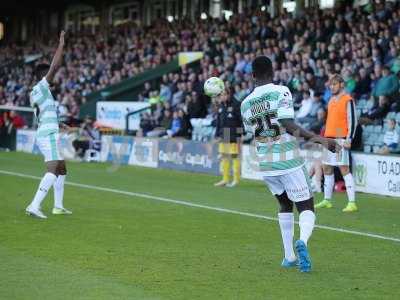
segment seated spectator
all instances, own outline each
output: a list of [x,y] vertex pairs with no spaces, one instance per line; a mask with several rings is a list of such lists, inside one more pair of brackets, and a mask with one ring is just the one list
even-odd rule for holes
[[324,93],[325,88],[325,84],[328,80],[328,77],[327,77],[323,68],[321,68],[319,74],[315,76],[315,80],[314,87],[316,92],[320,93]]
[[160,86],[160,95],[161,101],[165,102],[169,102],[171,100],[172,94],[171,89],[169,85],[168,76],[166,75],[164,75]]
[[302,124],[303,124],[306,129],[310,129],[311,124],[317,121],[317,117],[318,111],[319,109],[323,108],[322,99],[322,95],[320,94],[316,94],[312,97],[312,101],[310,110],[308,114],[308,115],[303,118],[297,120]]
[[167,136],[170,137],[179,137],[190,138],[191,134],[191,125],[187,115],[185,113],[182,109],[177,110],[179,111],[174,111],[173,115],[172,122],[170,129],[167,130]]
[[244,68],[245,68],[247,63],[240,52],[236,52],[238,53],[235,53],[235,59],[236,63],[234,69],[235,72],[244,73]]
[[399,81],[397,77],[393,74],[391,73],[389,68],[385,66],[385,67],[382,68],[382,76],[377,82],[373,90],[373,95],[374,97],[385,96],[389,97],[390,100],[394,97],[398,95],[399,89]]
[[159,95],[158,96],[158,91],[151,91],[149,94],[149,99],[148,101],[151,106],[155,105],[160,102],[160,98],[161,99]]
[[[86,117],[84,121],[81,124],[80,128],[77,128],[76,130],[78,134],[76,139],[72,143],[75,150],[76,154],[80,159],[84,158],[85,152],[89,149],[93,149],[99,151],[100,149],[100,133],[94,126],[94,120],[90,117]],[[70,131],[74,131],[74,129],[70,129]]]
[[179,82],[177,85],[177,90],[173,93],[172,97],[171,104],[172,107],[176,107],[178,105],[183,102],[184,96],[184,92],[185,86],[186,86],[184,82]]
[[311,97],[310,96],[310,92],[308,91],[303,91],[303,95],[302,93],[303,98],[301,102],[301,105],[296,115],[296,121],[302,123],[302,120],[308,116],[311,110],[313,103],[313,101]]
[[182,120],[179,116],[178,111],[174,111],[173,114],[171,125],[169,129],[167,129],[167,136],[170,137],[174,137],[182,128]]
[[345,82],[345,88],[346,92],[350,94],[354,92],[356,85],[356,81],[353,76],[353,75],[349,69],[347,67],[343,72],[343,78]]
[[398,49],[395,47],[391,47],[389,52],[386,53],[384,60],[384,64],[388,66],[392,67],[396,60],[398,56]]
[[392,73],[398,75],[400,70],[400,56],[399,56],[395,58],[394,58],[391,64],[391,72],[394,72]]
[[370,76],[366,71],[366,69],[362,68],[361,68],[356,76],[356,85],[354,91],[354,95],[356,99],[363,98],[367,98],[367,96],[370,92],[371,80]]
[[159,137],[164,135],[167,134],[167,129],[171,128],[172,123],[171,112],[169,109],[165,109],[162,118],[158,126],[151,130],[152,131],[147,132],[146,136],[151,137]]
[[60,122],[63,123],[68,124],[69,122],[69,118],[68,105],[67,107],[68,100],[66,99],[62,101],[61,102],[57,107],[57,111],[59,119]]
[[189,119],[194,118],[204,118],[206,114],[206,108],[204,104],[205,103],[202,103],[201,99],[197,94],[197,92],[193,91],[192,94],[187,94],[185,100],[186,111],[189,118]]
[[391,118],[388,122],[388,128],[385,133],[384,136],[383,143],[384,141],[384,146],[381,147],[378,151],[379,154],[385,154],[394,153],[398,151],[399,140],[399,136],[396,130],[396,120]]
[[149,82],[145,82],[144,86],[144,90],[141,92],[143,93],[141,93],[145,100],[146,102],[150,98],[150,94],[152,90],[151,88],[151,84]]
[[140,128],[140,132],[138,132],[137,136],[146,136],[148,132],[154,129],[154,122],[150,113],[148,112],[146,112],[141,114],[140,122],[139,124]]
[[15,128],[18,129],[22,128],[26,126],[25,120],[19,115],[15,112],[17,111],[10,111],[9,114],[9,118]]
[[386,115],[388,112],[390,107],[388,99],[386,96],[379,96],[378,104],[376,107],[376,105],[366,113],[362,114],[359,120],[360,124],[364,125],[373,123],[376,120],[383,119]]
[[319,134],[323,136],[324,128],[325,127],[327,114],[325,109],[322,107],[318,110],[317,115],[317,119],[310,124],[310,130],[317,134]]
[[162,102],[158,102],[155,106],[152,106],[152,114],[153,120],[156,126],[157,125],[161,122],[161,121],[164,115],[164,110],[165,110],[164,106]]
[[183,109],[179,109],[178,111],[178,115],[181,120],[182,120],[182,124],[181,129],[177,132],[175,136],[180,137],[186,138],[190,139],[191,137],[192,128],[189,117],[184,111]]
[[241,89],[241,88],[240,84],[235,84],[234,87],[234,97],[236,101],[240,102],[244,99],[246,95],[246,91]]

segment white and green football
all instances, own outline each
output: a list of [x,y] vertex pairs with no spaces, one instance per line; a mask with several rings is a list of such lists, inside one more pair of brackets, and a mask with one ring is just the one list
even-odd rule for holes
[[204,91],[207,96],[211,97],[215,97],[219,95],[223,92],[225,87],[224,84],[224,83],[220,78],[216,77],[209,77],[204,84]]

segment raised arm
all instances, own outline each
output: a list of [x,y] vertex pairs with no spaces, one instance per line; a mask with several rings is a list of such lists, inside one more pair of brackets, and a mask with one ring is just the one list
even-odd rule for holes
[[51,63],[50,68],[48,72],[45,77],[46,77],[47,82],[49,82],[49,83],[53,81],[55,74],[59,66],[61,65],[63,52],[64,44],[64,38],[65,32],[63,31],[61,31],[59,42],[56,52]]
[[303,128],[295,123],[293,119],[281,119],[280,118],[279,123],[285,128],[286,132],[292,135],[297,138],[303,138],[307,141],[309,141],[323,145],[324,147],[333,152],[338,152],[341,148],[334,139],[326,138],[322,137],[311,132]]

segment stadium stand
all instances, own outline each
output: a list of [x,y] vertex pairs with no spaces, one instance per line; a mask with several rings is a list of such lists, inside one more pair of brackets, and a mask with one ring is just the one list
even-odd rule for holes
[[[400,47],[398,14],[399,16],[399,4],[387,3],[385,7],[379,4],[373,12],[367,12],[360,8],[354,10],[349,6],[336,11],[321,11],[313,10],[307,11],[307,18],[296,19],[288,14],[272,20],[250,11],[248,15],[234,16],[228,21],[219,21],[218,30],[214,30],[211,24],[209,28],[213,33],[214,41],[207,43],[206,56],[201,63],[201,70],[196,73],[180,73],[181,82],[171,81],[178,76],[169,76],[163,83],[163,90],[166,84],[177,94],[187,92],[181,86],[189,82],[186,78],[200,74],[199,81],[212,76],[218,76],[224,79],[228,88],[233,90],[236,100],[241,101],[252,89],[251,69],[250,62],[256,55],[265,54],[274,61],[275,73],[274,83],[289,86],[299,109],[303,100],[303,95],[322,93],[324,104],[329,99],[330,93],[325,82],[333,72],[340,72],[345,79],[347,91],[352,94],[357,103],[357,113],[362,124],[382,124],[389,111],[396,113],[400,102],[397,64]],[[364,135],[365,146],[380,146],[367,129]],[[175,106],[185,108],[185,102],[171,98],[165,99]],[[303,125],[308,125],[309,119],[300,118],[299,122],[304,121]],[[310,33],[316,31],[316,36]]]
[[[223,18],[192,22],[187,19],[170,22],[160,19],[152,23],[151,27],[130,23],[115,27],[106,34],[75,34],[69,37],[64,65],[57,74],[55,95],[59,100],[63,118],[71,122],[78,118],[80,105],[86,102],[86,95],[171,60],[179,51],[204,51],[205,55],[198,68],[182,67],[181,72],[166,74],[159,82],[145,85],[137,101],[148,101],[156,107],[143,123],[148,133],[161,126],[165,110],[182,110],[183,120],[192,119],[192,138],[196,140],[208,140],[213,131],[210,125],[215,114],[211,100],[201,92],[203,83],[209,76],[218,76],[224,80],[227,88],[231,89],[236,101],[241,101],[253,88],[251,73],[251,61],[258,55],[266,55],[272,59],[275,71],[274,83],[287,85],[291,89],[297,110],[301,105],[304,95],[309,93],[311,97],[321,94],[324,107],[330,95],[326,82],[332,73],[339,72],[345,78],[347,91],[356,99],[357,109],[361,124],[365,124],[363,133],[364,149],[369,152],[380,146],[374,136],[379,133],[368,127],[383,124],[400,110],[399,83],[400,24],[399,20],[400,10],[398,3],[386,3],[354,8],[345,4],[335,10],[308,9],[300,16],[285,13],[272,19],[260,10],[246,10],[240,14],[234,14],[228,19]],[[29,42],[24,48],[11,45],[1,49],[0,103],[24,106],[28,104],[27,90],[32,81],[32,64],[24,63],[22,58],[29,54],[39,54],[38,63],[47,58],[55,41],[51,40],[46,43]],[[183,135],[190,138],[190,132]]]

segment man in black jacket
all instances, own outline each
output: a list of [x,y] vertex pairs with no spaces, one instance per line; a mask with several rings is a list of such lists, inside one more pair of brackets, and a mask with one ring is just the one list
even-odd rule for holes
[[[216,133],[215,135],[216,139],[219,143],[219,151],[221,159],[220,165],[223,175],[223,179],[215,184],[215,186],[221,186],[234,187],[239,183],[240,175],[240,140],[243,132],[240,108],[240,103],[233,99],[232,94],[226,90],[218,98],[219,102],[218,111],[216,122]],[[233,181],[230,183],[231,161],[233,166]]]

